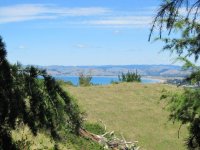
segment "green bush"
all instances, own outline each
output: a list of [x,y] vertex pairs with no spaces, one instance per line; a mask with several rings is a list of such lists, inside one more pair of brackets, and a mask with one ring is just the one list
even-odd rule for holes
[[73,145],[73,148],[79,150],[79,149],[82,150],[102,150],[104,149],[103,146],[99,145],[99,143],[95,143],[95,142],[89,139],[84,138],[79,136],[77,136],[73,134],[67,133],[66,136],[67,134],[68,143]]
[[109,83],[114,84],[119,84],[119,82],[117,81],[113,81],[113,80]]
[[96,134],[100,135],[105,133],[105,129],[100,125],[101,124],[95,123],[90,124],[92,123],[86,123],[84,126],[84,128],[88,131],[93,133]]
[[85,76],[82,72],[79,76],[79,85],[82,86],[88,86],[92,85],[91,80],[92,80],[92,76],[86,75]]
[[61,86],[66,85],[74,86],[72,82],[70,81],[57,80],[56,79],[57,83]]
[[[67,134],[67,139],[69,140],[68,142],[72,144],[74,147],[74,148],[78,149],[91,150],[103,150],[103,146],[99,145],[100,144],[93,141],[90,139],[85,138],[78,136],[77,136],[73,134],[67,133],[66,136]],[[84,123],[84,128],[88,131],[94,134],[96,134],[100,135],[105,133],[105,131],[103,127],[97,123],[86,123],[85,125]]]
[[125,74],[123,72],[122,74],[118,76],[119,80],[119,81],[124,82],[141,82],[141,74],[140,76],[137,72],[137,69],[136,72],[129,72]]
[[186,144],[188,148],[188,149],[192,149],[195,150],[200,148],[200,90],[199,88],[195,89],[190,88],[186,88],[182,91],[174,92],[171,93],[165,90],[162,91],[163,93],[161,97],[161,99],[168,99],[168,103],[167,107],[170,111],[170,118],[168,118],[174,122],[177,121],[181,122],[181,126],[180,127],[183,125],[187,125],[189,130],[189,135],[187,139],[186,140]]
[[66,81],[65,84],[73,86],[75,85],[70,81]]

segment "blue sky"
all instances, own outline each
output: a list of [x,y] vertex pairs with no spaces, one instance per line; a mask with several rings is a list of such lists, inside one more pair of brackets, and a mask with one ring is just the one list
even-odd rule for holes
[[162,0],[77,0],[8,0],[4,1],[0,1],[0,33],[7,45],[8,57],[9,61],[13,63],[18,61],[25,65],[29,64],[42,65],[114,65],[137,64],[171,64],[173,57],[169,57],[169,53],[159,53],[162,47],[161,42],[148,42],[149,31],[153,17],[161,1]]

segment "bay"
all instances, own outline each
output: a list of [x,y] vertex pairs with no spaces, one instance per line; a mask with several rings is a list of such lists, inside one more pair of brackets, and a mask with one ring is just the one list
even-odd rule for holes
[[[119,80],[117,76],[93,76],[91,82],[94,84],[101,85],[105,85],[109,84],[113,81],[117,81],[115,82],[119,81]],[[67,81],[71,81],[74,85],[78,85],[78,83],[79,77],[77,76],[54,76],[56,80],[62,80],[66,82]],[[142,83],[158,83],[162,82],[162,81],[158,79],[146,78],[141,78]]]

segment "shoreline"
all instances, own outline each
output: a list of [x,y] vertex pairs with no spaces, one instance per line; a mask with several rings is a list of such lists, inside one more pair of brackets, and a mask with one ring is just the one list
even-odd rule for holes
[[[169,77],[155,76],[141,76],[141,78],[146,79],[163,80],[162,81],[164,80],[165,81],[168,79],[173,78],[171,79],[176,78],[181,78],[179,77]],[[116,76],[114,75],[87,75],[85,76],[98,77],[103,77],[108,78],[113,77],[114,78],[118,78],[117,74]],[[61,74],[57,75],[51,75],[54,77],[80,77],[77,75],[68,75]]]
[[[145,83],[145,80],[150,80],[155,82],[152,83],[162,83],[166,82],[167,78],[160,77],[156,76],[141,76],[141,81],[142,79]],[[106,78],[110,79],[108,78],[113,78],[114,80],[118,80],[118,76],[93,76],[92,75],[93,79],[103,78],[107,79]],[[59,79],[60,78],[74,78],[75,79],[79,77],[80,76],[74,76],[60,75],[54,75],[52,76]],[[148,81],[147,82],[148,84]]]

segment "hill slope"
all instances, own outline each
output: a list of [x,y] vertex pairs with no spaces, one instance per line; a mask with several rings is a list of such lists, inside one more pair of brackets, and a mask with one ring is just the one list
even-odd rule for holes
[[88,115],[87,117],[88,121],[92,122],[96,122],[100,119],[106,124],[109,131],[112,130],[116,131],[118,133],[122,133],[127,139],[131,141],[138,140],[143,149],[150,150],[181,150],[185,149],[183,140],[186,136],[186,130],[183,126],[180,133],[180,139],[178,139],[177,134],[179,124],[174,125],[168,121],[168,112],[163,109],[164,103],[159,103],[159,99],[161,92],[163,88],[171,90],[177,90],[177,88],[173,86],[158,84],[150,84],[122,83],[122,84],[103,86],[79,87],[71,87],[65,86],[66,90],[70,92],[70,94],[77,98],[79,105],[85,110]]
[[170,65],[108,65],[104,66],[37,66],[40,68],[46,69],[50,75],[58,75],[75,76],[79,76],[80,73],[88,74],[94,76],[116,76],[122,73],[122,72],[125,73],[129,71],[131,72],[135,72],[136,69],[139,73],[140,74],[144,76],[153,76],[172,77],[183,77],[189,74],[191,72],[183,71],[182,71],[180,66]]

